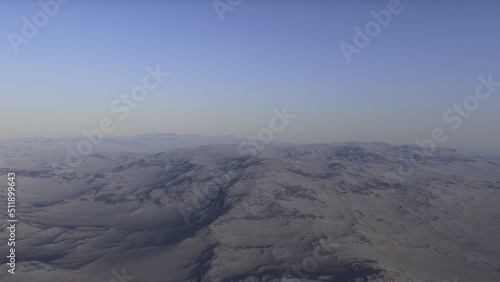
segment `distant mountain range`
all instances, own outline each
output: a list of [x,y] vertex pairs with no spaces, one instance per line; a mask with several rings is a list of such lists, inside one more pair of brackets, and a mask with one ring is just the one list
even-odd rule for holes
[[[175,149],[193,147],[210,144],[237,144],[243,140],[233,136],[221,136],[211,137],[195,135],[161,134],[143,134],[130,137],[105,137],[99,145],[94,147],[96,152],[118,152],[153,153]],[[55,139],[36,137],[34,138],[21,138],[0,140],[0,148],[21,148],[31,150],[43,150],[41,151],[63,150],[67,146],[71,146],[75,147],[79,142],[86,139],[85,137],[79,138],[57,138]]]

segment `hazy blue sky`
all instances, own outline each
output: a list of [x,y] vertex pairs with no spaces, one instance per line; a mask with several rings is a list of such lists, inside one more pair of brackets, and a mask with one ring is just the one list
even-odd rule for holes
[[[442,127],[449,137],[444,146],[500,148],[500,86],[490,98],[480,102],[479,108],[455,131],[450,127],[456,123],[443,121],[445,111],[474,93],[480,75],[500,81],[499,1],[401,1],[402,12],[392,15],[391,20],[348,64],[339,46],[342,41],[354,45],[355,26],[362,28],[374,18],[369,11],[387,9],[388,1],[265,1],[247,0],[220,19],[211,1],[72,1],[59,7],[59,12],[15,53],[8,36],[12,32],[22,37],[23,16],[33,23],[33,17],[41,8],[36,1],[1,1],[0,83],[2,98],[0,138],[35,136],[55,137],[82,136],[81,130],[96,128],[103,117],[111,118],[117,128],[111,135],[132,135],[149,132],[191,133],[205,135],[232,135],[243,137],[257,134],[273,117],[273,108],[287,107],[289,112],[298,115],[284,131],[276,134],[276,140],[307,142],[380,141],[396,144],[412,143],[415,138],[429,138],[434,127]],[[157,66],[171,74],[123,121],[110,108],[113,101],[142,83],[146,66]]]

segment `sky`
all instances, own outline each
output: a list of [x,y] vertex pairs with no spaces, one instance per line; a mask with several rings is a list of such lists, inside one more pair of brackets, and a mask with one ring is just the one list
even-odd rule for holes
[[[500,86],[490,86],[492,92],[480,84],[478,77],[500,82],[500,38],[498,34],[500,1],[328,1],[324,0],[300,1],[229,0],[211,1],[100,1],[68,0],[15,1],[0,1],[0,83],[2,99],[0,138],[39,137],[83,137],[82,131],[98,128],[103,119],[108,118],[115,128],[105,136],[126,136],[148,133],[198,134],[211,136],[232,135],[243,138],[254,136],[269,126],[276,114],[274,108],[295,115],[282,131],[274,132],[275,140],[302,143],[319,143],[361,141],[365,142],[378,141],[393,144],[409,144],[432,137],[435,129],[441,129],[447,140],[438,144],[448,147],[500,149]],[[154,88],[124,116],[112,106],[115,101],[141,87],[150,67],[170,74],[156,83]],[[469,110],[459,115],[452,106],[464,104],[464,99],[470,103]],[[474,96],[477,87],[490,96],[481,100]],[[340,46],[349,46],[350,55]]]

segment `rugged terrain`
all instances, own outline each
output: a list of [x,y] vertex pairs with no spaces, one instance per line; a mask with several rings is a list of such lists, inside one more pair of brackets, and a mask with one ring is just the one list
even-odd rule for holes
[[[474,157],[449,149],[440,149],[427,156],[418,153],[419,148],[375,143],[355,143],[293,146],[289,145],[269,146],[257,155],[240,155],[237,143],[226,145],[204,145],[158,151],[159,147],[143,151],[101,149],[86,158],[82,165],[72,169],[64,165],[65,153],[53,150],[29,150],[15,142],[3,144],[0,183],[7,183],[6,174],[12,170],[18,174],[18,262],[15,276],[7,274],[5,256],[0,272],[1,281],[304,281],[500,281],[500,206],[500,160],[496,158]],[[414,172],[405,177],[386,177],[398,173],[398,169]],[[7,224],[2,223],[2,238],[8,238]],[[7,244],[1,244],[0,253],[7,254]],[[2,193],[0,200],[6,202],[6,194]]]

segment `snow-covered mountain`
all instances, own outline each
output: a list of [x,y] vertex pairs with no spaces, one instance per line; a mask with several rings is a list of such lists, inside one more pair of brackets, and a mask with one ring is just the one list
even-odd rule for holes
[[[497,239],[500,229],[500,160],[496,158],[474,157],[449,149],[439,149],[429,156],[418,154],[415,146],[395,146],[379,143],[357,143],[290,146],[268,146],[257,155],[242,155],[238,149],[239,139],[179,141],[179,136],[171,136],[180,147],[161,145],[171,137],[163,135],[145,135],[111,142],[88,157],[82,165],[69,170],[62,163],[64,152],[34,149],[35,143],[45,146],[60,145],[68,140],[33,140],[29,142],[0,142],[4,161],[0,166],[0,183],[7,183],[6,174],[13,169],[18,175],[18,266],[16,277],[7,274],[5,260],[0,270],[0,279],[7,281],[438,281],[500,281],[500,243]],[[8,236],[5,222],[2,226],[2,238]],[[7,253],[7,244],[1,244],[0,253]],[[5,192],[0,200],[7,202]]]

